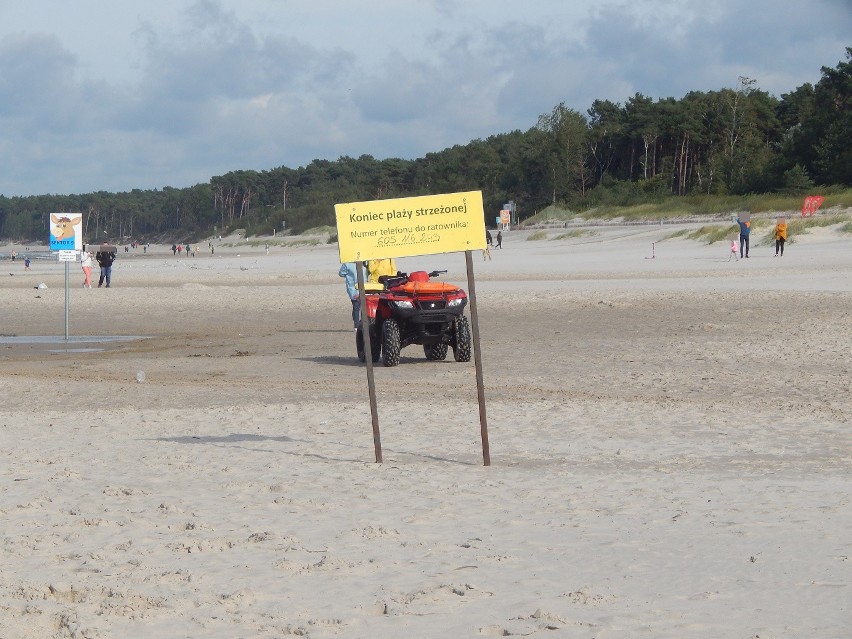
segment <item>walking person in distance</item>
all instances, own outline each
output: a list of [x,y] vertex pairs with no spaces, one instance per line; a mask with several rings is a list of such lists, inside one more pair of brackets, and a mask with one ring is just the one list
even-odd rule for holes
[[775,256],[778,257],[780,252],[780,256],[784,256],[784,248],[787,237],[787,223],[785,218],[781,218],[777,220],[775,227]]
[[116,257],[116,248],[107,244],[103,244],[95,255],[95,259],[98,263],[100,267],[100,274],[98,288],[100,288],[105,282],[108,289],[111,285],[111,272],[112,266]]
[[91,273],[94,263],[93,258],[93,254],[89,251],[84,250],[81,254],[81,265],[84,276],[83,288],[91,288]]
[[749,247],[750,227],[751,225],[750,220],[743,221],[738,216],[737,221],[740,231],[740,257],[749,258]]

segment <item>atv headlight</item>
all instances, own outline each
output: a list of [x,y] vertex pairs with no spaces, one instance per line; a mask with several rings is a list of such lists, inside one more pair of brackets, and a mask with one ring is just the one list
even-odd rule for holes
[[411,309],[414,307],[413,302],[406,300],[398,300],[393,302],[394,306],[398,308],[407,309]]
[[455,307],[461,305],[463,302],[464,298],[456,298],[448,301],[448,306],[451,307]]

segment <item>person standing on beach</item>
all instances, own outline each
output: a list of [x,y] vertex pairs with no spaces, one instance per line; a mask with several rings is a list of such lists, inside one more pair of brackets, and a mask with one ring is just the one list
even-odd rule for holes
[[749,256],[750,221],[742,221],[738,216],[737,221],[740,231],[739,243],[740,241],[740,257],[748,258]]
[[89,251],[83,251],[81,254],[81,265],[84,275],[84,279],[83,288],[91,288],[91,272],[93,265],[93,254]]
[[95,259],[100,266],[100,273],[98,289],[106,282],[106,288],[111,287],[111,271],[113,263],[116,257],[116,248],[108,245],[104,244],[95,255]]
[[502,232],[498,230],[498,232],[496,238],[496,248],[502,248]]
[[732,238],[730,242],[730,247],[729,262],[732,257],[739,261],[739,257],[737,256],[738,248],[738,243],[736,239]]
[[784,247],[787,237],[787,224],[786,220],[782,218],[777,221],[775,227],[775,256],[779,257],[779,249],[782,257],[784,253]]
[[493,240],[492,235],[489,230],[486,230],[486,240],[487,246],[492,246],[493,244]]
[[[345,283],[347,294],[352,304],[352,318],[354,327],[356,331],[360,323],[360,298],[358,289],[357,266],[355,262],[342,263],[338,275],[345,278]],[[362,269],[362,276],[366,282],[366,275],[363,264],[359,267]]]

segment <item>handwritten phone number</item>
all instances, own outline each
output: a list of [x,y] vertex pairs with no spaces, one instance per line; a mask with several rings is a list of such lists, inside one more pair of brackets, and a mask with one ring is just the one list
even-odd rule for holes
[[388,236],[377,238],[377,246],[395,246],[439,242],[440,240],[440,234],[436,233],[410,233],[399,236]]

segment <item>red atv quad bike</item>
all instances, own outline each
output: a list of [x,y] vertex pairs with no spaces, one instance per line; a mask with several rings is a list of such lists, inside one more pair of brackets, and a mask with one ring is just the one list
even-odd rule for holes
[[[366,298],[373,361],[377,362],[381,358],[384,366],[390,367],[399,365],[401,348],[413,344],[422,345],[426,358],[430,360],[444,360],[451,346],[455,361],[470,362],[472,352],[470,323],[463,313],[468,298],[464,290],[454,285],[429,280],[447,271],[417,271],[407,275],[403,273],[383,278],[382,289],[378,291],[367,289]],[[356,331],[356,343],[359,360],[364,362],[366,358],[362,328]]]

